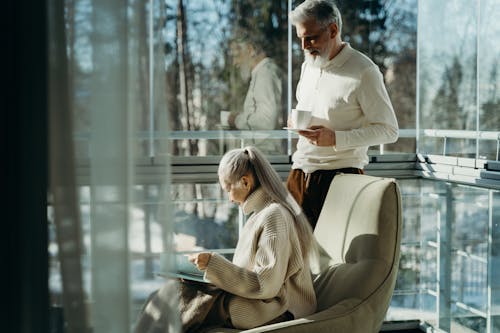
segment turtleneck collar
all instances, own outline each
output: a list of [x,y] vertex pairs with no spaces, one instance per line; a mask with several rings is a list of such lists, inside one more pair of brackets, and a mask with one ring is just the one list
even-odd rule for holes
[[245,215],[247,215],[253,212],[260,211],[272,201],[268,194],[264,191],[262,187],[259,187],[251,193],[243,203],[242,208]]

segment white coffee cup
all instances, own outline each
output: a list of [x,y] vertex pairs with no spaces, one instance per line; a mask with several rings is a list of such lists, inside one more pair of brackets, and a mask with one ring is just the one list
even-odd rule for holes
[[222,110],[224,111],[220,111],[220,125],[223,126],[229,126],[229,117],[231,113],[232,112],[228,111]]
[[311,121],[312,116],[310,111],[303,110],[297,109],[292,109],[291,115],[292,125],[294,128],[301,129],[306,129],[309,125]]

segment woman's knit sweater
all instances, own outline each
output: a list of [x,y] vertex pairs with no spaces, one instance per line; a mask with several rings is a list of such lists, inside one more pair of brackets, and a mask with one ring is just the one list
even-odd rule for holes
[[252,193],[242,205],[245,214],[253,213],[248,220],[243,229],[234,254],[232,262],[213,252],[204,275],[206,279],[220,288],[234,295],[229,301],[229,313],[234,327],[244,329],[259,326],[273,319],[288,310],[297,318],[305,316],[314,312],[316,308],[316,300],[308,261],[302,253],[300,243],[294,223],[294,219],[287,209],[271,200],[261,187]]

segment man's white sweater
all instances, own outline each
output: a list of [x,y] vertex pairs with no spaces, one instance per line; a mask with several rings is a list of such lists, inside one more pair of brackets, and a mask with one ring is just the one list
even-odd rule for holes
[[336,136],[336,145],[332,147],[319,147],[310,143],[305,137],[300,137],[297,145],[297,149],[292,158],[293,162],[292,169],[301,169],[308,174],[318,170],[327,170],[350,167],[362,168],[369,163],[367,152],[369,146],[395,142],[398,137],[398,126],[392,105],[386,90],[380,70],[369,58],[352,48],[347,42],[342,50],[337,55],[321,68],[314,67],[306,63],[302,64],[302,70],[296,93],[298,103],[296,108],[311,111],[313,118],[310,125],[322,125],[334,131]]
[[234,295],[229,302],[229,311],[232,323],[237,328],[245,329],[261,325],[273,319],[287,311],[291,312],[296,318],[312,314],[316,309],[316,300],[309,265],[302,252],[293,217],[287,209],[280,205],[271,201],[269,197],[260,187],[252,193],[242,205],[245,214],[253,213],[243,228],[240,238],[236,247],[232,262],[217,253],[213,253],[205,273],[205,279],[222,289]]

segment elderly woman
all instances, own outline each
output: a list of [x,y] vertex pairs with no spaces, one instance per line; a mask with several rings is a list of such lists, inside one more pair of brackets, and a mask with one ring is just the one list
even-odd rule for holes
[[[204,252],[193,255],[189,258],[200,270],[204,271],[204,276],[211,286],[183,283],[180,288],[181,318],[184,332],[210,326],[222,326],[246,329],[305,316],[314,312],[316,308],[316,300],[309,265],[309,256],[315,252],[311,228],[300,208],[286,189],[279,176],[257,148],[253,147],[230,150],[222,158],[218,172],[221,186],[228,192],[230,200],[240,205],[245,215],[250,215],[240,235],[232,261],[226,259],[218,253]],[[195,295],[185,303],[186,294]],[[199,317],[194,320],[188,313],[194,313]],[[203,309],[207,304],[211,306],[209,310]]]

